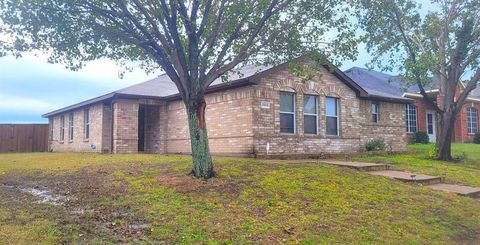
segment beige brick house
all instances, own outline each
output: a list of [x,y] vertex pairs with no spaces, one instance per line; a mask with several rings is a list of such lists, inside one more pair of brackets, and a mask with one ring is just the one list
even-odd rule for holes
[[[222,83],[220,79],[211,85],[206,96],[207,106],[206,116],[211,154],[224,155],[242,155],[265,156],[357,152],[363,150],[367,141],[377,138],[383,138],[392,151],[404,151],[406,144],[405,119],[405,106],[410,100],[394,95],[363,88],[338,69],[326,65],[319,71],[320,75],[307,82],[303,82],[289,71],[288,63],[273,67],[248,65],[231,74],[227,83]],[[127,153],[138,152],[178,154],[187,154],[191,152],[185,109],[175,86],[165,74],[154,79],[64,108],[45,114],[50,124],[50,150],[55,151],[71,151]]]

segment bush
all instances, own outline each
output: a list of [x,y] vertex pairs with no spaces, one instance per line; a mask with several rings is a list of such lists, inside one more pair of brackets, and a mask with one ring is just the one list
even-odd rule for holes
[[480,144],[480,133],[476,133],[474,137],[473,143],[474,142],[476,144]]
[[416,142],[416,137],[414,133],[408,133],[407,136],[407,144],[415,144]]
[[427,133],[422,131],[419,131],[415,133],[415,143],[424,144],[428,144],[429,142],[429,137]]
[[428,159],[435,159],[436,157],[437,152],[437,148],[435,144],[433,146],[432,144],[428,152]]
[[375,139],[371,140],[366,143],[366,150],[369,151],[383,151],[386,147],[384,140],[385,139],[378,138],[380,139]]

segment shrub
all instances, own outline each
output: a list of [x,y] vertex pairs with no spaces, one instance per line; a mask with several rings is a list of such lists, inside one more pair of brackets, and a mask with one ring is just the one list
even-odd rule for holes
[[473,142],[476,144],[480,144],[480,132],[475,134]]
[[437,148],[436,145],[432,145],[429,150],[428,153],[428,158],[431,159],[435,159],[436,157],[437,152]]
[[366,145],[366,150],[369,151],[383,151],[386,147],[384,140],[385,139],[377,138],[379,139],[374,139],[367,142]]
[[428,144],[429,142],[429,137],[427,133],[422,131],[419,131],[415,133],[415,143],[424,144]]
[[416,142],[416,137],[414,133],[413,134],[409,133],[408,135],[407,133],[407,143],[410,144],[415,144]]

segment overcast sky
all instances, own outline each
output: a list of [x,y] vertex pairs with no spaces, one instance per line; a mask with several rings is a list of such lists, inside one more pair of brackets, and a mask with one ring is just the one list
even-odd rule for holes
[[[154,74],[146,75],[142,70],[138,69],[126,74],[123,79],[119,79],[119,69],[113,61],[107,60],[100,60],[89,63],[86,67],[79,71],[71,71],[58,64],[49,64],[44,56],[37,57],[29,54],[19,59],[9,56],[0,58],[0,123],[40,123],[48,121],[41,117],[42,114],[107,93],[137,83],[145,81],[161,74]],[[355,65],[363,67],[369,58],[366,52],[362,49],[356,62],[348,61],[344,62],[342,69],[347,69]]]

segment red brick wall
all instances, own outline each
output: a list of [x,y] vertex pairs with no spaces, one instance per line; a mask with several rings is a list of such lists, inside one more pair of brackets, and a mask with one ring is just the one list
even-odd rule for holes
[[427,131],[426,124],[426,115],[427,111],[433,111],[433,109],[425,102],[420,98],[415,98],[413,103],[417,108],[417,131],[421,131],[425,132]]
[[[469,107],[473,107],[477,109],[477,115],[480,111],[480,103],[476,102],[468,101],[463,106],[461,110],[460,114],[455,123],[455,127],[454,140],[456,142],[461,142],[468,143],[473,142],[473,139],[475,134],[473,133],[468,133],[467,122],[467,110]],[[477,121],[479,120],[477,117]]]
[[[465,143],[473,141],[474,134],[469,134],[467,127],[467,108],[471,107],[475,107],[479,113],[480,111],[480,102],[467,101],[459,113],[455,122],[453,134],[453,142]],[[417,106],[417,131],[422,131],[426,132],[426,112],[430,110],[433,111],[430,106],[429,106],[420,98],[415,99],[414,105]],[[440,103],[440,99],[441,98],[437,97],[437,103]],[[437,123],[437,134],[438,132],[438,121]]]

